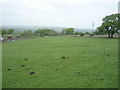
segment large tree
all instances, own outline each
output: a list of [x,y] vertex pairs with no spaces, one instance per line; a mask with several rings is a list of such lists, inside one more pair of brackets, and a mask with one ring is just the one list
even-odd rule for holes
[[113,35],[118,32],[119,29],[120,31],[120,14],[114,14],[107,16],[105,18],[104,17],[102,21],[103,21],[102,25],[98,27],[98,29],[100,32],[107,33],[109,38],[113,38]]
[[7,30],[5,29],[3,29],[1,30],[2,36],[5,34],[7,34]]
[[65,34],[68,35],[73,35],[74,33],[74,28],[66,28],[68,29],[63,29],[65,30]]

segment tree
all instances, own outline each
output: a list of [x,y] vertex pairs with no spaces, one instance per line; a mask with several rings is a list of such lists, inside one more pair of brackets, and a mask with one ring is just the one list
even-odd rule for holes
[[94,34],[98,33],[98,35],[105,35],[106,34],[106,30],[104,30],[104,27],[100,26],[99,26],[95,32],[94,33]]
[[79,32],[79,33],[82,38],[85,34],[83,32]]
[[52,36],[57,36],[58,34],[59,33],[51,29],[49,32],[49,35]]
[[95,30],[93,33],[96,35],[100,35],[100,34],[99,30]]
[[49,36],[47,35],[51,36],[54,36],[58,34],[57,32],[51,29],[37,29],[39,30],[35,31],[35,33],[42,37],[45,36]]
[[2,37],[4,34],[8,34],[7,33],[6,29],[2,29]]
[[75,33],[75,36],[80,34],[79,33],[77,30]]
[[74,33],[74,28],[68,28],[66,29],[65,30],[65,34],[68,35],[73,35]]
[[9,34],[13,34],[14,30],[15,29],[10,29],[6,32]]
[[99,27],[98,28],[99,31],[104,33],[108,34],[109,39],[110,38],[113,38],[113,35],[117,32],[118,32],[119,29],[120,31],[120,23],[117,21],[120,21],[120,14],[114,14],[107,16],[105,18],[104,17],[102,21],[103,21],[102,25]]
[[94,33],[89,33],[90,37],[93,37],[94,35]]
[[28,37],[33,36],[35,34],[30,30],[26,31],[24,31],[21,35],[21,36]]
[[104,30],[100,30],[100,26],[98,31],[98,29],[93,32],[95,36],[96,35],[104,35],[105,34]]
[[49,31],[48,29],[37,29],[39,30],[35,31],[35,33],[42,37],[45,35],[48,35]]

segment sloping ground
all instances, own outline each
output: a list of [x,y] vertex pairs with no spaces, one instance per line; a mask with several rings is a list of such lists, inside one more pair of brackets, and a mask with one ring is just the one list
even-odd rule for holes
[[118,48],[117,39],[99,38],[90,38],[82,37],[84,38],[76,37],[48,37],[44,38],[20,40],[14,42],[4,43],[3,46],[3,88],[117,88],[118,86]]

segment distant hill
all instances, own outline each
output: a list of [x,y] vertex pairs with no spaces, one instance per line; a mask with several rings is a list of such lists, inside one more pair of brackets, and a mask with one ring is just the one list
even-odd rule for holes
[[[17,33],[23,32],[27,30],[32,30],[34,32],[38,29],[44,29],[42,28],[52,29],[58,32],[59,32],[66,27],[56,27],[42,26],[2,26],[2,29],[14,29],[14,32]],[[75,31],[82,32],[91,32],[91,29],[83,29],[75,28],[74,27]]]

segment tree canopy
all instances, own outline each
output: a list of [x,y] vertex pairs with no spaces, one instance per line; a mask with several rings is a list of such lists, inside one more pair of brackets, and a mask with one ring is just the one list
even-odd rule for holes
[[106,16],[105,19],[104,17],[102,21],[103,21],[102,25],[97,28],[100,32],[105,33],[107,33],[109,38],[113,38],[113,35],[119,31],[120,29],[120,14],[113,14],[108,16]]
[[10,29],[6,32],[9,34],[13,34],[14,30],[15,29]]
[[30,30],[26,31],[24,31],[21,35],[21,36],[28,37],[33,36],[35,34]]
[[13,34],[14,33],[14,29],[0,29],[0,34],[2,34],[2,36],[6,34]]
[[74,28],[67,28],[62,30],[62,34],[71,35],[75,34],[74,33]]
[[1,29],[1,32],[2,36],[6,34],[7,34],[7,30],[5,29]]
[[57,35],[57,32],[51,29],[37,29],[39,30],[35,31],[35,33],[41,36],[45,36],[52,35],[50,36],[54,35]]

